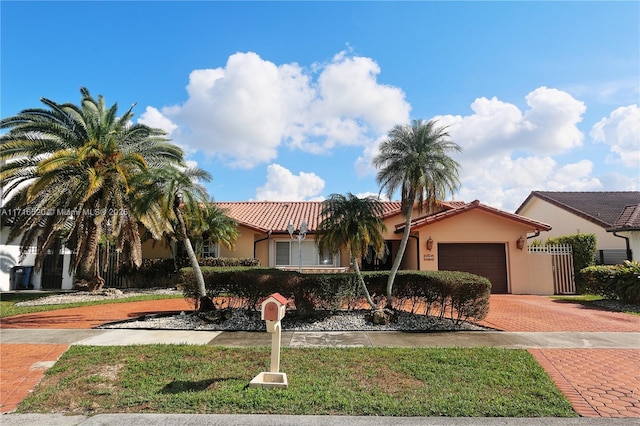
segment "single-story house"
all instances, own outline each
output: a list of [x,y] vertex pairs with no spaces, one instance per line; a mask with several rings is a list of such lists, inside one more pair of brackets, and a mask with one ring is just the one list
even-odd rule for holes
[[627,259],[639,262],[640,260],[640,203],[632,205],[629,205],[624,208],[620,215],[611,227],[607,229],[607,232],[612,232],[615,236],[624,238],[626,240],[628,253],[627,254]]
[[[471,203],[457,202],[442,202],[439,212],[428,216],[414,212],[411,234],[400,269],[435,270],[462,270],[486,276],[492,281],[494,293],[537,294],[553,294],[553,285],[530,277],[527,238],[551,230],[550,226],[541,222],[484,205],[477,200]],[[257,258],[265,266],[297,270],[302,256],[302,270],[309,272],[323,270],[343,270],[350,267],[348,252],[330,257],[318,252],[314,241],[322,202],[303,201],[291,202],[260,202],[220,202],[216,204],[239,223],[240,236],[233,251],[220,246],[217,250],[220,256]],[[388,270],[399,247],[404,225],[399,202],[384,202],[384,221],[387,229],[384,235],[387,251],[381,258],[373,255],[365,256],[361,261],[362,270]],[[300,225],[304,221],[308,225],[304,240],[298,241]],[[291,222],[294,228],[293,236],[286,230]]]
[[567,192],[533,191],[518,208],[515,213],[519,215],[542,221],[551,225],[553,229],[544,236],[548,238],[576,234],[596,234],[596,264],[613,264],[620,263],[627,258],[629,248],[626,238],[617,232],[609,232],[624,211],[628,206],[640,203],[640,191]]
[[[493,293],[534,294],[554,294],[551,261],[540,268],[540,256],[530,255],[527,250],[527,242],[532,238],[551,230],[551,226],[536,220],[485,205],[476,200],[470,203],[457,201],[440,203],[439,210],[432,214],[414,212],[409,240],[400,269],[429,270],[458,270],[471,272],[490,278]],[[216,202],[238,223],[239,237],[232,249],[214,244],[206,244],[203,255],[218,257],[257,258],[262,266],[311,272],[345,271],[351,268],[348,252],[331,255],[319,252],[314,240],[320,218],[321,202],[308,201],[275,202],[267,201],[250,202]],[[405,221],[398,202],[384,202],[384,215],[386,250],[379,256],[370,254],[361,259],[362,270],[389,270],[399,247]],[[146,241],[143,245],[143,257],[148,258],[168,258],[180,250],[162,241]],[[306,223],[306,233],[301,234],[302,222]],[[291,224],[293,233],[288,232]],[[9,285],[2,283],[2,289]],[[67,284],[62,288],[72,288]]]

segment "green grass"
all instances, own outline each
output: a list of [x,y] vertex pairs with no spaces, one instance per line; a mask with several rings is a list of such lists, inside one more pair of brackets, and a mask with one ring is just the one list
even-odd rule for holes
[[527,351],[492,348],[321,348],[282,348],[281,371],[287,373],[288,389],[247,388],[249,381],[261,371],[268,371],[270,349],[266,347],[246,349],[180,345],[149,345],[145,346],[108,347],[72,346],[48,372],[36,389],[18,408],[18,412],[55,412],[89,414],[117,412],[140,413],[251,413],[323,415],[533,417],[576,417],[569,403]]
[[[591,294],[582,294],[580,295],[567,295],[551,296],[552,299],[564,302],[578,303],[586,307],[594,307],[592,308],[611,310],[594,304],[594,302],[606,299],[603,296]],[[636,315],[640,315],[640,312],[628,311],[620,311],[627,314]]]
[[175,295],[159,294],[156,295],[152,294],[116,299],[107,299],[99,301],[70,303],[64,304],[53,304],[34,306],[25,306],[23,307],[15,306],[15,304],[23,301],[33,300],[51,295],[51,293],[44,294],[28,293],[7,293],[1,295],[0,306],[0,317],[6,317],[16,315],[55,310],[85,306],[132,302],[136,301],[155,300],[175,298],[183,298],[182,294]]

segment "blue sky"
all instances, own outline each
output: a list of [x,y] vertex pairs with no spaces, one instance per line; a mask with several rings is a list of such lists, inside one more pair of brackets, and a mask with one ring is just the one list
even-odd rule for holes
[[567,191],[640,190],[640,2],[151,2],[55,2],[1,1],[0,114],[3,118],[40,105],[39,98],[79,103],[81,85],[104,97],[109,105],[117,102],[122,112],[135,103],[135,119],[165,130],[188,154],[188,159],[211,173],[210,194],[217,201],[270,200],[319,200],[333,193],[375,194],[379,191],[371,161],[389,129],[414,119],[438,119],[464,151],[454,157],[460,164],[461,190],[452,198],[465,201],[475,200],[513,212],[532,190]]

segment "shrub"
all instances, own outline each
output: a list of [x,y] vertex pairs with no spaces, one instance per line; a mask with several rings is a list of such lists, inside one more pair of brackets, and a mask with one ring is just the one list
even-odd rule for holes
[[636,304],[640,304],[640,263],[626,260],[623,265],[616,265],[615,278],[616,287],[616,292],[620,300],[626,303]]
[[214,257],[204,257],[206,258],[201,258],[198,262],[200,266],[217,267],[242,267],[240,266],[248,267],[259,266],[259,260],[254,258],[236,258]]
[[[319,310],[354,309],[363,298],[355,274],[300,274],[296,272],[254,267],[228,267],[222,268],[202,267],[203,274],[208,294],[219,307],[232,307],[258,310],[260,300],[277,291],[292,302],[300,316],[310,315]],[[399,309],[409,308],[414,314],[419,311],[429,315],[446,316],[457,322],[472,318],[482,320],[487,315],[491,283],[485,278],[463,272],[439,271],[400,271],[397,276],[395,291],[394,308]],[[388,272],[368,272],[363,275],[372,296],[379,302],[383,302]],[[185,285],[185,297],[195,298],[196,290],[195,278],[191,268],[183,268],[180,273]]]
[[143,259],[141,266],[137,268],[132,266],[124,265],[118,269],[118,275],[124,277],[125,285],[126,288],[175,287],[179,282],[179,277],[178,270],[186,264],[180,259],[171,259],[158,258],[154,259]]
[[636,304],[640,304],[640,263],[632,261],[625,261],[624,264],[614,265],[601,265],[584,268],[581,272],[587,292],[603,296],[604,298],[618,299],[626,303]]
[[593,265],[582,269],[579,274],[581,279],[582,285],[581,293],[600,295],[604,297],[613,299],[617,298],[617,295],[615,287],[615,279],[616,271],[614,266],[608,265]]

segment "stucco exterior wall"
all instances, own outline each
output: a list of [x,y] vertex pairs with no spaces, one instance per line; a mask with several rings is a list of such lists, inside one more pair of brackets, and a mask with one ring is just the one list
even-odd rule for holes
[[527,284],[522,286],[520,290],[523,294],[548,295],[553,295],[554,291],[552,255],[533,253],[528,255],[528,273],[529,279]]
[[[549,293],[545,293],[537,288],[531,280],[529,268],[529,256],[526,249],[521,250],[517,248],[516,242],[520,236],[526,237],[527,227],[517,222],[486,212],[476,209],[418,229],[419,234],[420,270],[438,270],[438,252],[437,248],[439,243],[498,243],[505,244],[507,268],[508,292],[515,294],[553,294],[553,290]],[[432,251],[427,250],[427,241],[430,236],[434,241]]]
[[540,237],[543,242],[548,238],[577,234],[596,234],[596,240],[597,250],[616,249],[626,249],[625,240],[614,236],[610,233],[606,232],[605,228],[571,213],[552,204],[533,196],[530,201],[522,208],[519,214],[526,217],[551,225],[552,229],[543,236]]
[[[625,231],[623,232],[617,232],[617,234],[629,238],[629,244],[632,251],[632,260],[640,263],[640,231]],[[620,239],[623,241],[625,240]]]
[[142,245],[142,255],[143,259],[157,259],[161,258],[163,259],[172,258],[173,256],[169,243],[165,240],[155,240],[151,239],[143,242]]
[[[266,234],[260,238],[256,238],[255,232],[251,229],[240,226],[238,227],[239,235],[235,243],[235,250],[229,250],[225,245],[220,245],[220,256],[223,257],[248,258],[254,258],[254,242],[258,239],[266,237]],[[268,251],[266,260],[259,257],[256,257],[261,260],[261,265],[268,265]]]

